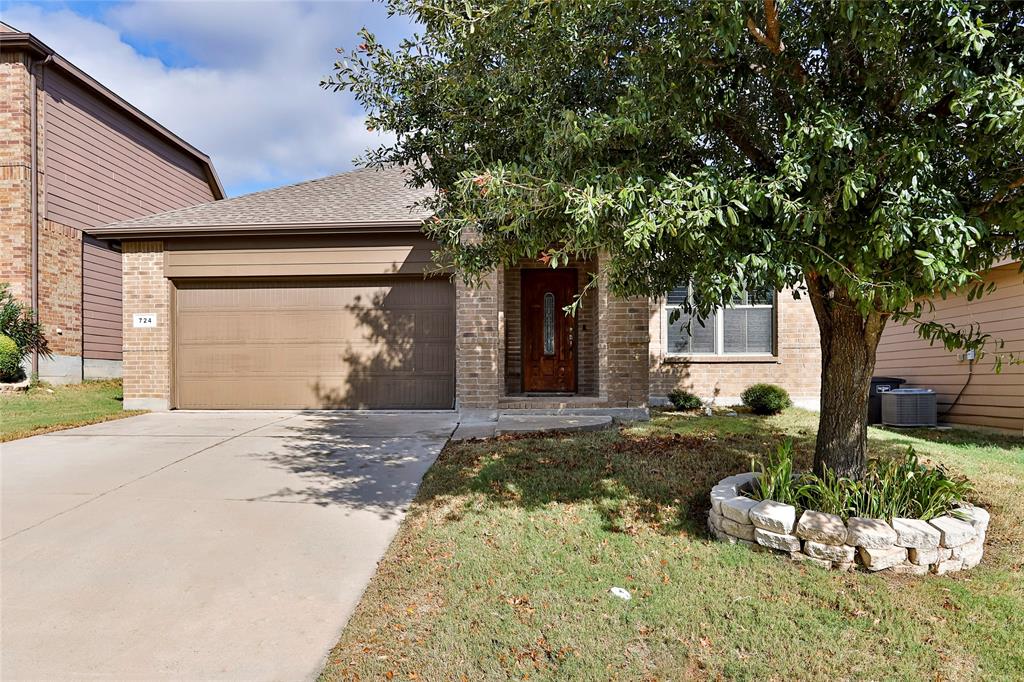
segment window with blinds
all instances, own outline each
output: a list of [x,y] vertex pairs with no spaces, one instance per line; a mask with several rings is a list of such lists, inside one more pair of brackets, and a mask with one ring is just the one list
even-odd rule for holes
[[[682,285],[670,291],[666,298],[664,314],[666,329],[666,352],[670,355],[691,355],[695,354],[726,355],[772,354],[774,346],[775,295],[771,290],[745,291],[735,297],[729,306],[718,308],[705,319],[687,315],[682,309],[691,294],[687,285]],[[679,309],[678,319],[671,321],[672,313]]]

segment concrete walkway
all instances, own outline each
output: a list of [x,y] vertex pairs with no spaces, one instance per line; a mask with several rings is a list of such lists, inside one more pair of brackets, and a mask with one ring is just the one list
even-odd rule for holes
[[294,680],[315,677],[393,536],[421,478],[456,426],[453,413],[424,413],[175,412],[148,415],[21,440],[0,446],[0,563],[3,567],[0,594],[0,679],[175,679]]

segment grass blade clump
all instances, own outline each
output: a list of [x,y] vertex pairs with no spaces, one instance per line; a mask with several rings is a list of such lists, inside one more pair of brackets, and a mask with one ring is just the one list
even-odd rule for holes
[[786,441],[769,454],[763,463],[757,463],[761,476],[748,495],[754,499],[768,499],[795,506],[799,509],[809,509],[837,515],[845,519],[854,516],[890,520],[897,517],[928,520],[953,511],[973,489],[968,481],[951,478],[942,467],[930,467],[921,463],[912,446],[904,457],[897,459],[876,459],[869,462],[865,477],[857,480],[839,476],[827,470],[821,476],[809,472],[794,476],[792,442]]

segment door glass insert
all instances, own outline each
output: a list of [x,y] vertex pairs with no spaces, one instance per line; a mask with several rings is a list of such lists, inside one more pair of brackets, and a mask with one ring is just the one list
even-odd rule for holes
[[546,292],[543,298],[543,346],[545,355],[554,355],[555,351],[555,295],[551,292]]

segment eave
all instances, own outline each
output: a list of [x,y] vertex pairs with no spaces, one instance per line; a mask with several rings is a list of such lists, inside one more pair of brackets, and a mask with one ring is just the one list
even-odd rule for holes
[[228,225],[170,226],[136,227],[112,225],[88,229],[86,233],[99,239],[113,240],[138,240],[195,237],[273,236],[348,234],[401,233],[413,233],[421,231],[423,221],[384,221],[374,222],[300,223]]

